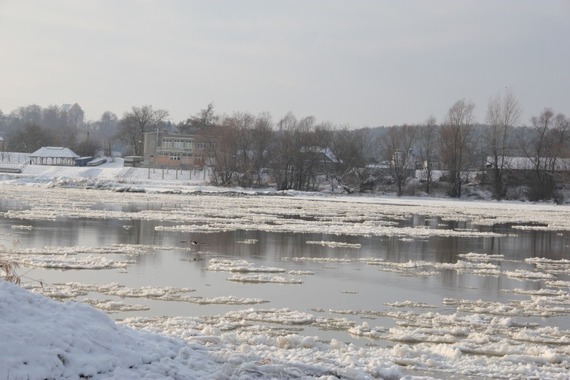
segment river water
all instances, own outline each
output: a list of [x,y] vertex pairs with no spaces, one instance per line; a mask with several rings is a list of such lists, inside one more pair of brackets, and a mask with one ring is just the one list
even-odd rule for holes
[[[349,352],[352,344],[364,352],[357,357],[385,357],[409,374],[451,378],[499,375],[506,378],[518,373],[565,374],[568,354],[570,299],[570,211],[564,206],[412,199],[306,196],[257,196],[238,194],[121,193],[91,190],[2,185],[0,189],[0,230],[1,258],[16,262],[23,287],[57,299],[85,302],[103,310],[120,323],[182,337],[213,334],[230,347],[235,344],[264,351],[267,337],[313,337],[335,349],[340,341]],[[303,347],[277,347],[284,356]],[[291,345],[297,338],[286,338]]]
[[[0,218],[0,233],[8,246],[16,244],[23,249],[40,249],[44,247],[106,247],[114,245],[141,245],[154,247],[149,253],[135,257],[113,253],[106,256],[119,260],[134,260],[127,268],[98,270],[24,267],[20,269],[24,282],[48,284],[75,282],[94,284],[116,283],[129,287],[163,287],[190,288],[195,297],[217,297],[228,296],[258,298],[267,301],[254,307],[287,308],[300,311],[357,310],[375,310],[384,308],[386,304],[406,301],[429,304],[438,312],[449,312],[450,308],[441,302],[446,298],[506,302],[527,297],[507,292],[513,289],[537,290],[544,286],[543,282],[530,279],[482,275],[443,268],[438,274],[414,275],[414,271],[380,270],[365,260],[371,258],[391,263],[458,263],[461,254],[474,253],[505,256],[498,264],[501,271],[530,270],[532,266],[523,260],[537,257],[558,260],[568,257],[569,232],[513,230],[508,224],[485,227],[474,226],[468,221],[446,221],[439,217],[411,214],[407,217],[391,221],[399,227],[425,227],[433,229],[488,231],[507,235],[499,237],[474,237],[436,236],[424,238],[404,238],[397,236],[332,236],[327,234],[255,231],[189,232],[162,232],[155,227],[176,224],[162,221],[59,217],[55,220],[27,220],[25,228],[13,228],[23,223],[18,219]],[[258,266],[283,268],[285,272],[302,271],[299,284],[248,283],[228,281],[228,271],[207,270],[211,258],[241,259]],[[137,298],[136,303],[145,305],[150,309],[133,312],[116,312],[111,315],[117,319],[133,316],[180,316],[215,315],[239,308],[250,308],[252,305],[202,304]],[[120,209],[135,213],[143,209],[158,210],[171,204],[133,203],[123,204]],[[568,317],[553,317],[540,322],[570,329]],[[3,211],[29,208],[24,202],[2,202]],[[352,340],[346,333],[319,332],[345,340]],[[96,203],[92,209],[109,209],[117,206]],[[342,242],[337,247],[318,244],[327,241]],[[383,325],[390,328],[394,323],[385,318]],[[92,292],[89,297],[110,298]],[[200,243],[192,246],[191,241]]]

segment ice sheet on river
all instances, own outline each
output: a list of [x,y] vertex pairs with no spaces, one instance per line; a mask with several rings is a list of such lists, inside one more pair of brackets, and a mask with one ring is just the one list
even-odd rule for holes
[[103,295],[119,297],[120,299],[135,298],[143,298],[162,301],[187,302],[202,305],[214,304],[237,305],[248,305],[265,303],[269,301],[258,298],[253,298],[230,296],[211,297],[193,296],[191,295],[195,290],[187,288],[145,286],[140,288],[132,288],[117,283],[103,284],[87,284],[75,282],[66,282],[68,283],[44,284],[32,283],[24,285],[29,289],[42,294],[53,298],[62,299],[76,298],[82,296],[86,296],[90,293],[98,293]]
[[[412,214],[424,215],[428,221],[430,217],[441,217],[445,220],[471,220],[471,224],[485,226],[511,222],[516,218],[518,225],[545,220],[551,225],[563,227],[566,223],[564,216],[554,212],[545,217],[531,209],[520,210],[520,206],[504,207],[468,207],[452,202],[429,203],[403,207],[400,200],[382,199],[381,203],[376,199],[360,199],[348,202],[340,198],[318,199],[305,199],[275,196],[271,197],[247,196],[234,197],[216,196],[195,196],[183,194],[144,194],[118,193],[107,191],[92,191],[90,197],[84,197],[85,190],[71,189],[52,189],[29,187],[26,191],[25,201],[29,208],[9,210],[4,217],[25,220],[56,220],[60,218],[82,218],[165,221],[170,224],[155,227],[158,232],[214,232],[240,230],[253,231],[309,233],[336,235],[371,236],[392,236],[417,239],[440,236],[473,237],[499,237],[504,235],[496,232],[462,228],[450,229],[431,228],[427,226],[400,226],[394,221],[409,219]],[[0,186],[0,197],[22,201],[18,191],[11,191],[11,186]],[[150,206],[135,212],[122,206],[141,201],[142,197]],[[153,202],[161,207],[152,207]]]

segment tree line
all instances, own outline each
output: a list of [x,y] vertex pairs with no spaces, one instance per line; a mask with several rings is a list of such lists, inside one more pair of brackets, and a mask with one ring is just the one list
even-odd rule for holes
[[[105,112],[99,120],[85,123],[81,128],[72,128],[56,105],[44,109],[35,105],[20,108],[6,115],[0,112],[0,132],[4,135],[5,150],[31,152],[45,145],[68,146],[81,155],[94,155],[98,149],[108,155],[118,150],[125,154],[143,155],[144,133],[158,130],[174,133],[194,134],[201,144],[212,170],[212,182],[217,185],[251,187],[272,185],[281,190],[321,191],[324,186],[350,193],[372,191],[379,188],[391,189],[400,196],[413,187],[429,194],[442,188],[450,197],[462,197],[466,184],[472,183],[473,176],[490,189],[496,199],[511,198],[510,191],[523,185],[529,200],[559,199],[562,187],[568,182],[566,164],[570,158],[570,120],[563,114],[547,108],[531,118],[529,125],[520,125],[521,110],[514,93],[507,91],[489,99],[484,123],[477,123],[474,116],[475,103],[462,98],[452,104],[440,123],[433,115],[420,124],[356,129],[318,121],[312,116],[298,118],[292,113],[288,113],[275,122],[267,112],[257,115],[237,111],[230,115],[218,115],[212,103],[187,119],[175,124],[168,120],[168,112],[148,105],[133,108],[120,118],[111,112]],[[412,181],[419,170],[422,182]],[[436,182],[435,173],[445,174]]]

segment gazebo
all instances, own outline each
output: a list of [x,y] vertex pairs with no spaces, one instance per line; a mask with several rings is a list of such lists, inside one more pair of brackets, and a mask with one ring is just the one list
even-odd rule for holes
[[68,148],[62,147],[42,147],[33,153],[29,155],[30,159],[30,164],[41,165],[48,165],[71,166],[75,166],[75,159],[79,157],[78,155]]

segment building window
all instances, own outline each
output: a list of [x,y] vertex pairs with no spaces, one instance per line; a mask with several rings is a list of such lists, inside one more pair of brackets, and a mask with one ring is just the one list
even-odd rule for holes
[[179,150],[192,150],[193,140],[188,138],[182,138],[166,137],[162,139],[162,148],[166,149]]

